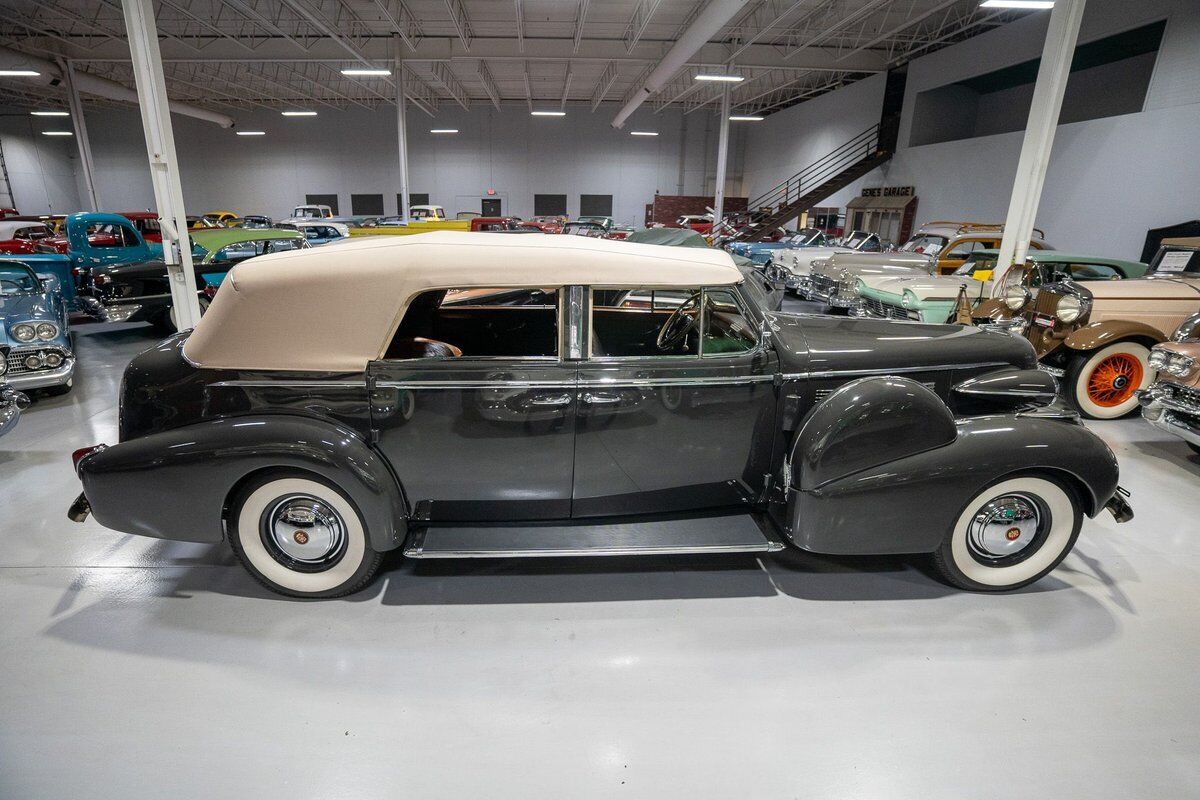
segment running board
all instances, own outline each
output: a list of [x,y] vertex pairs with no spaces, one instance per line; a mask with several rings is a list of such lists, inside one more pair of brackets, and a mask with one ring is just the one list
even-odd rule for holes
[[404,553],[409,558],[484,558],[604,556],[774,552],[784,548],[783,542],[767,535],[749,514],[743,514],[713,517],[612,523],[455,527],[429,527],[413,530],[405,544]]

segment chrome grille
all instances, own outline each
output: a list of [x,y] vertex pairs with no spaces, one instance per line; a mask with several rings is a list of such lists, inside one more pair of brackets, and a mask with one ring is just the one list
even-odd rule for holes
[[1055,316],[1062,295],[1048,290],[1043,290],[1038,292],[1033,303],[1033,312],[1049,316]]
[[822,293],[832,294],[836,292],[838,286],[838,282],[827,275],[813,273],[810,278],[813,288]]
[[1168,399],[1189,406],[1196,411],[1194,412],[1200,415],[1200,390],[1190,387],[1186,387],[1167,381],[1161,381],[1159,385]]
[[909,320],[908,311],[902,307],[876,299],[861,297],[863,305],[871,315],[879,317],[901,320]]
[[[24,360],[28,355],[41,352],[49,353],[55,352],[66,357],[61,348],[51,347],[30,347],[23,349],[14,349],[8,353],[6,361],[7,369],[5,376],[13,376],[48,371],[50,367],[42,367],[35,369],[30,369],[24,364]],[[4,376],[0,376],[1,383]]]

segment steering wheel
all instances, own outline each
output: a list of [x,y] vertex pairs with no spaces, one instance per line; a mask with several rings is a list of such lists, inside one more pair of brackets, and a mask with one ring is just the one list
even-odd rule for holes
[[656,338],[656,345],[659,350],[666,351],[676,348],[699,322],[699,316],[700,292],[695,292],[681,303],[664,323]]

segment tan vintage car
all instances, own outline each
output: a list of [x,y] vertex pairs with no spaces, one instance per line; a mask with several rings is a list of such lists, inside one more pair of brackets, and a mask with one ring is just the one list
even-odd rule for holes
[[[1165,239],[1143,279],[1083,282],[1066,280],[1033,288],[1027,284],[1028,271],[1010,270],[1004,279],[1003,301],[1014,314],[1013,330],[1022,333],[1033,344],[1042,368],[1063,379],[1063,394],[1084,416],[1095,419],[1114,419],[1130,413],[1138,407],[1137,391],[1149,388],[1155,378],[1155,368],[1150,362],[1151,348],[1167,340],[1187,320],[1200,311],[1200,238]],[[973,315],[980,316],[981,304]]]
[[1149,362],[1157,371],[1158,379],[1150,388],[1138,393],[1143,418],[1156,427],[1182,439],[1195,453],[1200,454],[1200,339],[1186,338],[1200,332],[1200,314],[1185,322],[1173,339],[1183,339],[1156,345],[1151,352]]
[[[996,249],[1000,247],[1004,229],[1003,224],[947,221],[936,221],[923,224],[898,251],[905,253],[914,253],[936,257],[937,262],[936,275],[952,275],[974,253],[984,250]],[[1028,247],[1032,250],[1052,249],[1045,241],[1045,234],[1036,227]]]

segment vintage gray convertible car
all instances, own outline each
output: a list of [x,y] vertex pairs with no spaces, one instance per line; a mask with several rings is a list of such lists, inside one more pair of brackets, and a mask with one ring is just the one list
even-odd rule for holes
[[119,442],[74,453],[83,488],[69,515],[150,537],[230,544],[251,574],[271,589],[296,597],[332,597],[355,591],[369,582],[384,552],[399,548],[410,558],[769,552],[789,545],[829,554],[928,553],[941,576],[960,588],[995,591],[1023,586],[1050,572],[1071,549],[1084,519],[1109,509],[1120,522],[1132,515],[1120,491],[1115,456],[1070,413],[1054,407],[1055,386],[1022,338],[969,327],[784,314],[763,309],[764,294],[723,252],[571,237],[518,237],[481,233],[438,232],[263,256],[234,267],[197,329],[170,338],[132,360],[122,382]]

